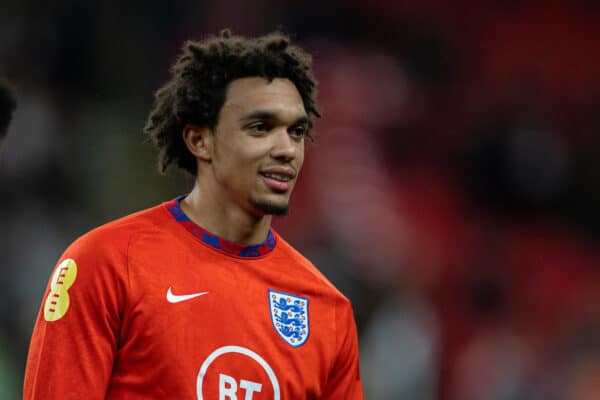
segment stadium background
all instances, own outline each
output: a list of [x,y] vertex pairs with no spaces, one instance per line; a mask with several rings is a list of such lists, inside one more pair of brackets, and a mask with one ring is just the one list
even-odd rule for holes
[[317,144],[311,145],[289,217],[275,222],[281,232],[331,278],[354,303],[361,341],[361,368],[367,399],[514,400],[519,399],[592,400],[600,396],[600,184],[600,3],[596,1],[438,1],[348,0],[343,2],[274,0],[200,2],[180,1],[81,2],[64,0],[45,6],[32,1],[3,0],[0,10],[0,69],[17,87],[19,106],[0,154],[0,398],[19,398],[27,346],[46,281],[61,251],[80,234],[101,223],[174,197],[190,188],[190,179],[173,172],[164,178],[156,173],[154,153],[141,132],[155,89],[168,78],[167,70],[185,39],[198,38],[226,27],[243,34],[262,34],[281,26],[314,55],[324,118],[316,124]]

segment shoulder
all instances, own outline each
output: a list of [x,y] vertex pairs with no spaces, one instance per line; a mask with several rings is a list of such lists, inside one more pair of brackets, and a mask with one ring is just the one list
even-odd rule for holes
[[305,276],[306,280],[322,294],[334,301],[337,305],[351,307],[350,301],[314,264],[286,241],[277,233],[277,246],[282,255],[293,262],[296,266],[295,271],[298,271]]
[[102,225],[93,229],[76,239],[66,250],[65,254],[92,254],[97,256],[116,255],[126,255],[128,248],[135,237],[141,234],[154,232],[158,231],[161,223],[161,218],[164,218],[164,207],[160,205],[134,213]]

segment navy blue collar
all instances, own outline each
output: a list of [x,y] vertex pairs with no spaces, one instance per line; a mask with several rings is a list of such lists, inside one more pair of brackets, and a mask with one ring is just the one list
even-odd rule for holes
[[254,245],[250,245],[232,242],[222,238],[204,229],[189,219],[189,218],[183,211],[180,206],[180,201],[187,195],[181,195],[164,204],[168,210],[178,223],[179,223],[200,240],[204,243],[218,250],[234,256],[252,258],[259,257],[270,253],[274,248],[276,244],[275,236],[270,228],[267,237],[264,242]]

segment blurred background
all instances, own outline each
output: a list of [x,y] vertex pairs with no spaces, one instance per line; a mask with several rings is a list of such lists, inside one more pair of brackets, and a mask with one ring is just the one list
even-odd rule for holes
[[348,0],[344,1],[256,0],[94,2],[63,0],[45,6],[29,0],[3,0],[0,6],[0,72],[16,86],[19,105],[0,153],[0,398],[19,399],[28,342],[49,274],[66,246],[85,231],[110,220],[188,192],[193,180],[175,172],[163,177],[156,172],[155,154],[141,132],[156,89],[164,82],[183,41],[231,27],[236,33],[256,36],[280,27],[314,55],[324,118],[316,123],[316,143],[309,146],[306,163],[287,218],[275,221],[278,231],[314,262],[353,301],[361,342],[361,367],[366,399],[517,400],[600,400],[600,114],[600,2],[592,0],[554,1],[522,1]]

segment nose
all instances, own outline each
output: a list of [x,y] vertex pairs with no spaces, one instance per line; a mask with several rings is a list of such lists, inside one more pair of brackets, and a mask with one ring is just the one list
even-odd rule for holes
[[288,161],[295,159],[299,150],[298,145],[290,136],[286,129],[281,129],[276,132],[274,136],[274,141],[273,146],[271,152],[271,157],[278,159]]

